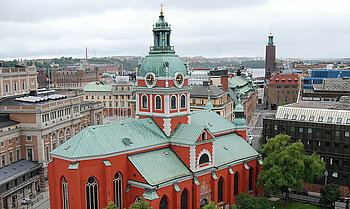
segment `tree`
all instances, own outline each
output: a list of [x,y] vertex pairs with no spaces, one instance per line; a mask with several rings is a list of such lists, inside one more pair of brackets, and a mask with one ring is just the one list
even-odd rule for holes
[[202,209],[216,209],[217,206],[215,202],[211,201],[209,203],[205,205]]
[[302,142],[299,140],[293,143],[290,140],[290,136],[280,134],[273,138],[269,139],[263,147],[262,152],[266,154],[259,177],[258,186],[263,186],[266,193],[275,194],[285,193],[285,205],[289,204],[290,189],[300,191],[303,185],[303,182],[307,182],[312,183],[315,177],[322,177],[325,169],[325,163],[321,160],[319,155],[315,154],[310,155],[306,155]]
[[265,199],[258,199],[247,194],[243,193],[242,193],[239,195],[235,196],[235,202],[236,208],[241,209],[272,209],[272,207],[269,201]]
[[332,206],[335,201],[341,196],[341,192],[339,186],[334,184],[328,184],[323,188],[322,188],[320,192],[321,194],[320,203],[324,205],[324,207],[331,206]]
[[138,201],[132,204],[129,208],[130,209],[151,209],[153,208],[149,206],[150,204],[149,202],[144,199],[144,197],[140,197],[142,198]]
[[118,208],[113,201],[111,201],[106,208],[103,209],[118,209]]

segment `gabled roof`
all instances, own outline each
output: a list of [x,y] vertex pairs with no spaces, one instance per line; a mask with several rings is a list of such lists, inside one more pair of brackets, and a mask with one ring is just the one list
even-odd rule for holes
[[107,85],[97,82],[92,82],[88,84],[83,88],[84,92],[88,92],[90,91],[94,92],[101,91],[106,91],[111,92],[113,88],[112,85]]
[[187,124],[179,124],[176,128],[172,134],[169,139],[171,141],[170,142],[186,144],[191,145],[195,144],[197,139],[199,138],[204,130],[206,130],[211,134],[209,130],[203,125]]
[[62,157],[71,159],[75,159],[85,157],[91,157],[102,156],[115,153],[156,145],[169,142],[168,141],[167,137],[154,121],[151,119],[142,119],[138,120],[129,120],[125,122],[100,125],[87,127],[51,152],[52,155],[56,157]]
[[171,148],[166,148],[144,152],[131,155],[127,156],[129,160],[143,177],[149,184],[153,186],[173,180],[179,178],[189,176],[191,175],[191,172],[179,158]]
[[210,110],[202,110],[198,111],[195,111],[191,112],[191,124],[198,125],[206,126],[213,134],[219,133],[224,131],[231,130],[236,128],[234,124],[216,113]]
[[235,133],[232,134],[229,134],[216,137],[216,141],[214,142],[215,150],[215,167],[219,166],[242,159],[257,156],[260,154],[252,148],[242,137]]

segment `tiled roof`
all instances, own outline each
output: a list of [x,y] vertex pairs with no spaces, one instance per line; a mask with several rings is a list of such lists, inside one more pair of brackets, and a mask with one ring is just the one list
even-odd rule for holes
[[172,134],[169,139],[170,141],[171,142],[187,144],[195,144],[196,141],[200,136],[203,131],[206,127],[204,125],[186,124],[179,124],[176,128]]
[[191,124],[206,126],[210,131],[214,134],[229,130],[235,129],[235,125],[221,116],[214,112],[210,110],[201,110],[199,111],[195,111],[191,112]]
[[23,175],[40,168],[41,166],[42,168],[42,164],[35,162],[30,161],[23,159],[21,160],[6,166],[2,168],[0,168],[0,185],[3,185],[8,182]]
[[[74,159],[86,157],[94,157],[116,153],[160,144],[169,142],[168,140],[163,132],[152,119],[142,119],[138,120],[130,120],[125,122],[100,125],[87,127],[51,152],[53,156],[63,157],[71,159]],[[128,145],[128,139],[130,139],[130,145]]]
[[227,93],[219,88],[215,85],[206,86],[202,85],[196,85],[194,86],[193,86],[190,92],[191,98],[198,98],[196,97],[204,98],[208,98],[208,90],[210,90],[210,97],[213,99],[219,98],[223,96]]
[[90,91],[94,92],[99,91],[106,91],[111,92],[113,88],[112,85],[107,85],[99,83],[93,82],[92,82],[88,84],[83,88],[84,92],[88,92]]
[[220,166],[228,163],[247,158],[257,156],[260,154],[252,148],[242,137],[236,134],[226,134],[228,135],[224,135],[216,137],[216,141],[214,142],[215,150],[215,166]]
[[276,74],[271,78],[269,83],[280,84],[293,84],[298,83],[299,79],[298,80],[298,75],[296,74],[280,74],[278,73]]
[[151,186],[157,185],[179,178],[192,175],[190,171],[186,166],[179,158],[171,148],[163,148],[165,149],[160,149],[131,155],[127,156],[130,161],[144,178]]

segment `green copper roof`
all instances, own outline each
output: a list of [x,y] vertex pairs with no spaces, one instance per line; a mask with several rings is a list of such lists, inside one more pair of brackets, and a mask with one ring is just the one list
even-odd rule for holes
[[89,83],[83,88],[84,92],[88,92],[92,91],[93,92],[100,91],[107,92],[111,92],[113,88],[112,85],[108,85],[102,84],[98,82],[92,82],[90,83]]
[[84,157],[89,157],[105,155],[150,146],[152,146],[169,142],[165,135],[155,122],[151,119],[142,119],[140,120],[130,120],[126,122],[107,124],[87,127],[51,152],[53,156],[64,157],[72,159]]
[[242,159],[259,155],[260,154],[253,149],[242,137],[236,134],[227,134],[229,135],[225,135],[216,137],[216,140],[214,144],[215,148],[215,165],[218,166],[222,165]]
[[216,113],[210,110],[201,110],[199,111],[195,111],[191,112],[191,124],[201,125],[205,126],[214,134],[224,131],[235,129],[235,127],[232,123]]
[[196,141],[200,136],[203,131],[206,127],[204,125],[188,124],[179,124],[176,128],[172,134],[169,139],[171,143],[172,142],[186,144],[193,145],[191,144],[195,144]]
[[138,76],[145,76],[148,72],[152,72],[157,76],[165,77],[166,75],[166,66],[168,66],[168,76],[173,77],[176,72],[180,72],[184,74],[186,77],[187,73],[187,70],[184,63],[181,60],[177,55],[173,54],[151,54],[146,56],[144,60],[142,62],[138,70]]
[[236,77],[233,77],[229,79],[228,80],[230,87],[233,87],[234,88],[238,86],[239,87],[243,87],[241,86],[247,85],[248,82],[246,80],[239,76],[234,76]]
[[130,155],[129,154],[128,158],[133,165],[149,184],[153,186],[156,185],[179,178],[191,175],[191,172],[179,158],[171,148],[166,148]]

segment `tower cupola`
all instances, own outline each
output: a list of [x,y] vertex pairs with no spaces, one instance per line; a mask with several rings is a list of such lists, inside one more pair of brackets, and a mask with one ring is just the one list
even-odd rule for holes
[[270,46],[274,45],[273,36],[271,31],[268,37],[268,45]]

